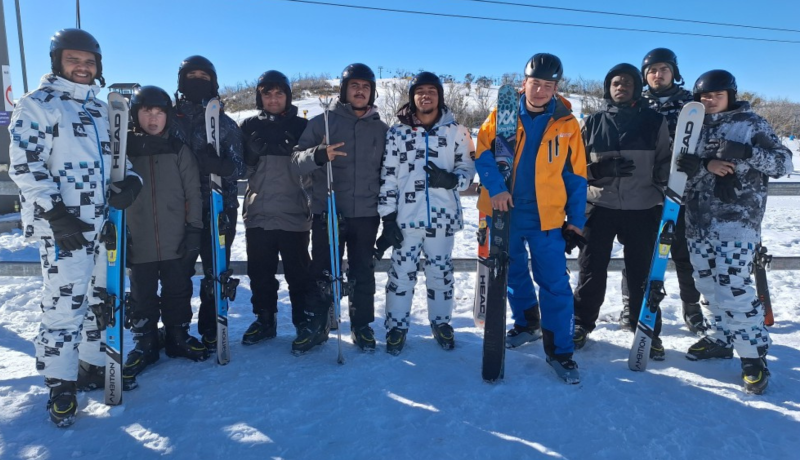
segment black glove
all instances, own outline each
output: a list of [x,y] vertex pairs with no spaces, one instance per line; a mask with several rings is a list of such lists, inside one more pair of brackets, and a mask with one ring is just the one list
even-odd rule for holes
[[699,171],[702,164],[702,160],[699,156],[692,154],[683,154],[678,157],[676,162],[677,166],[677,171],[683,172],[690,178],[695,176]]
[[593,178],[597,179],[609,177],[631,177],[633,172],[636,168],[632,160],[621,157],[613,157],[613,158],[599,161],[599,162],[589,165]]
[[265,141],[261,138],[259,133],[253,132],[248,138],[245,145],[245,153],[244,160],[246,165],[252,167],[256,165],[261,157],[266,155],[267,151],[267,146]]
[[392,246],[392,245],[383,234],[376,240],[376,246],[374,252],[374,256],[377,260],[381,260],[383,257],[385,252],[388,248]]
[[742,189],[742,185],[736,174],[728,174],[724,176],[716,176],[714,191],[714,196],[720,199],[723,203],[727,203],[729,204],[734,203],[739,199],[736,191]]
[[126,176],[124,180],[113,183],[111,187],[111,193],[108,200],[109,205],[119,210],[125,209],[131,205],[138,195],[142,188],[142,183],[140,179],[134,176]]
[[[376,258],[381,258],[385,250],[390,246],[392,246],[396,249],[400,249],[404,238],[401,230],[399,226],[396,222],[397,213],[395,212],[383,217],[383,229],[377,243],[378,246],[375,252]],[[383,247],[383,251],[378,252],[382,246]]]
[[329,161],[329,158],[327,152],[327,145],[323,144],[316,147],[313,155],[314,157],[314,162],[319,166],[323,165]]
[[448,172],[440,168],[430,160],[423,169],[428,173],[428,181],[429,187],[434,188],[454,189],[458,186],[459,178],[455,173]]
[[752,157],[752,146],[744,143],[722,139],[711,139],[705,146],[706,157],[715,157],[724,160],[732,159],[741,160],[745,160]]
[[182,240],[180,252],[183,256],[183,260],[188,264],[194,265],[199,254],[201,241],[201,237],[203,229],[190,226],[186,226],[183,240]]
[[274,153],[275,155],[284,156],[291,156],[297,143],[297,139],[289,132],[285,130],[283,139],[274,144],[270,144],[270,148]]
[[570,254],[576,247],[581,249],[588,243],[587,239],[583,236],[577,233],[571,228],[568,229],[568,224],[565,222],[562,227],[562,235],[565,241],[565,253]]
[[235,171],[236,167],[234,162],[229,158],[219,157],[213,144],[208,143],[204,151],[199,156],[199,160],[201,172],[206,175],[215,174],[222,177],[226,177],[232,175]]
[[54,205],[52,210],[43,213],[43,217],[48,221],[53,232],[55,241],[57,246],[68,251],[75,251],[80,249],[85,246],[89,245],[89,241],[83,236],[83,232],[94,231],[94,226],[81,220],[68,212],[63,202],[59,202]]

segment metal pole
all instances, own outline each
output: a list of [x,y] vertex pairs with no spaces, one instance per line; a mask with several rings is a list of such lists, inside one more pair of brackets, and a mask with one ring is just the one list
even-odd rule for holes
[[76,0],[76,28],[80,29],[81,28],[80,15],[80,1],[78,0]]
[[18,197],[16,193],[16,186],[11,182],[8,174],[10,161],[9,154],[9,148],[11,140],[8,127],[13,109],[12,98],[8,50],[5,24],[4,9],[0,7],[0,64],[3,74],[0,96],[0,187],[4,193],[0,193],[0,214],[13,212],[14,204]]
[[23,82],[23,87],[24,93],[28,93],[28,88],[26,68],[26,62],[24,50],[23,37],[20,9],[20,4],[19,0],[15,0],[16,10],[16,16],[18,31],[18,37],[20,52],[21,62],[21,66]]

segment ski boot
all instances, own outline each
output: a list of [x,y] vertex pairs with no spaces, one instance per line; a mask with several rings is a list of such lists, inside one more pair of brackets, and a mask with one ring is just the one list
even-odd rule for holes
[[742,374],[744,385],[744,389],[745,393],[759,395],[763,394],[767,387],[770,374],[767,366],[765,357],[759,358],[741,358]]
[[367,325],[351,328],[351,337],[355,345],[363,352],[370,353],[375,351],[376,343],[373,330],[368,323]]
[[453,327],[446,323],[442,323],[436,324],[431,321],[431,328],[433,336],[437,343],[445,350],[451,350],[455,347]]
[[46,378],[45,383],[50,389],[50,395],[47,407],[51,420],[59,427],[70,427],[74,422],[77,411],[77,387],[76,382],[57,379]]
[[708,337],[704,337],[689,348],[685,358],[693,361],[717,358],[728,359],[733,358],[733,347],[720,344],[719,342]]
[[580,383],[580,376],[577,363],[569,356],[560,357],[558,356],[547,356],[546,361],[554,370],[559,378],[563,380],[565,383],[572,384],[576,384]]
[[79,368],[76,386],[78,391],[85,392],[104,388],[105,384],[105,366],[101,366],[93,365],[81,360],[79,363]]
[[628,303],[624,303],[623,308],[620,314],[618,321],[621,330],[633,332],[633,327],[631,324],[630,311],[630,307]]
[[573,338],[574,349],[578,350],[582,348],[586,345],[588,337],[589,332],[581,325],[575,325],[574,329]]
[[307,312],[306,313],[308,319],[297,328],[297,336],[292,343],[292,347],[291,351],[293,355],[298,356],[304,354],[312,349],[316,346],[324,343],[328,340],[329,332],[328,315],[327,309],[324,313],[314,314]]
[[649,356],[651,360],[656,361],[664,361],[666,357],[664,347],[662,341],[659,337],[653,337],[652,339],[650,351]]
[[705,323],[700,304],[695,302],[694,303],[684,302],[682,303],[683,309],[683,318],[689,331],[696,335],[702,335],[707,331],[707,327]]
[[405,344],[408,329],[402,329],[395,327],[386,333],[386,352],[392,355],[396,356],[400,354]]
[[527,323],[526,327],[516,324],[507,332],[505,340],[505,347],[510,349],[518,347],[531,342],[539,340],[542,336],[540,314],[538,304],[524,311],[524,315]]
[[205,361],[211,354],[204,344],[194,337],[189,334],[189,323],[179,325],[165,326],[166,334],[165,352],[168,357],[173,358],[182,357],[190,359],[194,361]]
[[136,376],[140,374],[143,370],[160,359],[159,348],[159,331],[155,328],[138,328],[134,326],[132,329],[135,346],[128,354],[123,369],[123,391],[129,391],[138,387],[136,380]]
[[270,339],[275,338],[277,334],[277,313],[268,313],[264,312],[259,314],[254,322],[249,326],[242,339],[242,345],[251,345]]

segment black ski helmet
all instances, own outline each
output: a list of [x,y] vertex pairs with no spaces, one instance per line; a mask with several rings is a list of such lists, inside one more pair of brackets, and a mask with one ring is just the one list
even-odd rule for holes
[[291,84],[288,78],[282,73],[276,70],[270,70],[263,73],[258,79],[256,86],[256,105],[258,109],[263,109],[263,105],[261,100],[259,88],[263,88],[268,91],[276,87],[280,87],[287,97],[286,104],[287,109],[291,105],[292,99]]
[[413,77],[410,82],[408,92],[410,109],[412,113],[415,113],[417,109],[414,102],[414,92],[418,86],[427,84],[432,85],[436,88],[438,95],[438,108],[441,109],[445,108],[444,102],[444,94],[443,85],[440,78],[432,72],[422,71]]
[[684,83],[684,81],[680,73],[678,66],[677,57],[673,51],[667,48],[657,48],[650,51],[643,59],[641,69],[642,77],[646,84],[646,75],[648,67],[657,63],[666,63],[672,68],[674,83],[681,87]]
[[352,79],[358,79],[368,81],[371,85],[371,90],[368,105],[373,105],[376,95],[376,80],[374,72],[366,65],[361,63],[354,63],[347,66],[342,72],[341,76],[340,93],[339,98],[342,103],[346,103],[346,90],[348,82]]
[[693,100],[700,101],[701,94],[706,93],[720,91],[728,91],[729,105],[735,102],[738,88],[735,77],[729,72],[725,70],[716,69],[703,73],[696,81],[693,88]]
[[525,76],[527,77],[556,82],[560,81],[563,75],[563,67],[560,59],[555,55],[547,53],[537,53],[530,58],[525,67]]
[[135,128],[140,128],[138,117],[138,113],[141,107],[162,107],[168,116],[172,108],[172,101],[168,93],[160,87],[147,85],[136,89],[131,99],[131,111],[133,124]]
[[642,74],[634,65],[627,63],[621,63],[611,68],[607,74],[604,81],[604,93],[603,98],[607,100],[612,100],[610,93],[610,87],[612,79],[616,76],[622,74],[626,74],[631,76],[634,82],[634,89],[632,101],[636,101],[640,99],[642,94],[643,86]]
[[53,74],[61,76],[61,58],[63,50],[74,50],[94,53],[96,59],[97,73],[95,77],[100,83],[101,88],[105,86],[105,81],[102,75],[102,52],[99,44],[93,36],[84,30],[72,28],[68,28],[57,31],[51,38],[50,48],[51,68]]
[[190,71],[199,70],[206,72],[210,76],[215,96],[218,96],[218,91],[219,87],[216,70],[211,61],[204,57],[199,55],[193,55],[184,59],[180,65],[178,79],[178,92],[183,93],[185,80],[186,76]]

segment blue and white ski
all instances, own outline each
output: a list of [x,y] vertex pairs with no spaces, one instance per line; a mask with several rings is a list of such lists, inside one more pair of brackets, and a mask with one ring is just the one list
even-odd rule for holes
[[[105,345],[106,355],[104,396],[106,405],[119,405],[122,401],[123,380],[122,371],[124,312],[128,297],[125,291],[127,230],[126,226],[125,211],[109,206],[108,220],[104,223],[101,239],[106,248],[107,260],[106,313],[106,341]],[[110,178],[112,184],[124,180],[126,173],[126,151],[129,108],[127,101],[120,93],[110,92],[108,96],[108,107],[112,155]]]
[[[489,244],[489,256],[478,260],[488,268],[488,277],[486,281],[486,295],[482,373],[483,379],[488,382],[494,382],[503,378],[504,374],[505,340],[509,247],[510,212],[494,210],[491,219],[487,219]],[[504,177],[508,190],[512,191],[512,170],[515,152],[519,101],[519,93],[512,85],[503,85],[498,92],[496,116],[495,148],[494,155],[498,168]]]
[[[212,173],[209,178],[211,191],[210,216],[212,251],[212,272],[205,275],[213,279],[213,293],[217,314],[217,360],[219,364],[224,365],[230,361],[230,352],[228,330],[228,301],[234,301],[239,280],[231,277],[233,273],[227,266],[225,235],[231,225],[225,212],[222,191],[222,177]],[[219,127],[220,103],[217,98],[213,98],[207,103],[205,115],[207,142],[213,145],[220,156],[220,138]]]
[[671,245],[674,239],[675,226],[682,201],[687,177],[685,173],[678,171],[676,161],[683,154],[695,154],[705,112],[704,106],[698,102],[688,102],[682,109],[677,122],[669,177],[661,220],[652,259],[637,328],[628,361],[629,369],[636,371],[644,371],[647,367],[659,306],[665,295],[664,286],[664,276],[666,271]]

